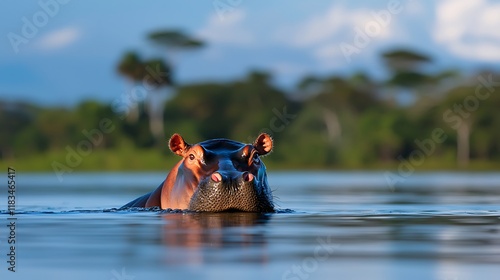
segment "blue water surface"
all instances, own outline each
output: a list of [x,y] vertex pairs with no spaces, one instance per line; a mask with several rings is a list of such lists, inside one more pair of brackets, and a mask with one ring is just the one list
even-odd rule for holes
[[1,221],[0,240],[0,279],[136,279],[347,279],[497,279],[500,274],[500,173],[416,173],[393,181],[386,172],[273,172],[268,175],[280,211],[272,214],[240,213],[193,213],[185,211],[165,211],[157,209],[140,209],[118,210],[120,206],[153,189],[165,178],[165,173],[81,173],[67,174],[60,180],[52,173],[17,173],[16,204],[16,273],[8,271],[9,236],[7,202],[7,187],[0,190]]

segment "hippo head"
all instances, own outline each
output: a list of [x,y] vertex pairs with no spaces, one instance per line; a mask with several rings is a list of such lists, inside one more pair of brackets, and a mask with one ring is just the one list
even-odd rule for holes
[[267,181],[266,167],[260,158],[272,151],[273,143],[271,137],[264,133],[259,135],[252,145],[226,139],[212,139],[192,145],[185,142],[179,134],[174,134],[169,141],[170,150],[183,158],[177,166],[177,173],[172,191],[174,193],[180,188],[188,188],[189,195],[185,196],[187,208],[194,211],[207,211],[211,212],[230,211],[265,212],[271,212],[275,210],[272,200],[272,194]]

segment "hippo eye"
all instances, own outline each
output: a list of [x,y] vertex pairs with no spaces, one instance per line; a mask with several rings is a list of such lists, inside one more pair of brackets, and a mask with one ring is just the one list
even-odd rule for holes
[[260,159],[256,153],[253,158],[253,162],[256,164],[259,164],[260,163]]
[[189,157],[190,160],[194,160],[195,158],[194,154],[190,154]]

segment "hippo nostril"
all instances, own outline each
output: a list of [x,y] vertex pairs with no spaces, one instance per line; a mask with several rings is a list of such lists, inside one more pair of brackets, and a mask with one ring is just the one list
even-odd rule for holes
[[222,181],[222,177],[220,173],[216,172],[214,172],[211,176],[212,181],[217,182],[215,183]]
[[244,181],[246,182],[250,182],[254,179],[254,175],[248,172],[244,172],[242,176]]

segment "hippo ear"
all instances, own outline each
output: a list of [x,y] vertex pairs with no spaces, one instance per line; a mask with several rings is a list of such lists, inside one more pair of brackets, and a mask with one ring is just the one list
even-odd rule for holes
[[189,149],[190,145],[184,141],[184,139],[180,135],[176,133],[177,134],[173,134],[169,141],[169,147],[171,151],[177,155],[181,156],[185,156],[186,151]]
[[273,142],[271,137],[267,134],[263,133],[258,136],[253,145],[259,155],[265,155],[272,151],[273,146]]

